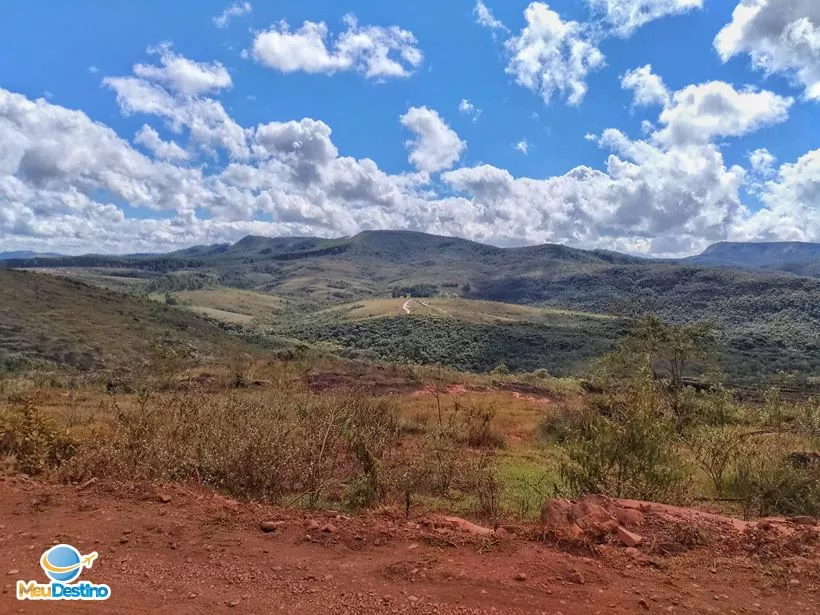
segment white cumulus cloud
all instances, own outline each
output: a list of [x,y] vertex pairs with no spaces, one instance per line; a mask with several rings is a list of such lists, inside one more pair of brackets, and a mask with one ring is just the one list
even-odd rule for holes
[[267,67],[286,73],[301,71],[312,73],[332,74],[343,71],[355,71],[368,78],[379,79],[409,77],[423,62],[423,55],[412,32],[398,27],[360,26],[354,15],[348,15],[343,19],[347,29],[335,37],[331,37],[327,25],[323,22],[305,21],[297,31],[291,31],[288,24],[283,21],[267,30],[256,34],[250,52],[255,60]]
[[492,30],[508,31],[507,27],[502,22],[496,18],[492,12],[482,0],[477,0],[474,10],[477,23]]
[[150,48],[149,52],[160,56],[161,66],[146,64],[136,64],[133,68],[135,75],[141,78],[159,83],[171,90],[180,94],[195,96],[231,88],[233,84],[230,75],[224,65],[218,62],[197,62],[174,53],[169,43],[164,43],[156,47]]
[[544,2],[532,2],[524,12],[526,25],[519,34],[505,42],[509,58],[506,72],[513,76],[518,84],[538,94],[548,104],[555,94],[563,95],[570,106],[580,104],[587,91],[586,77],[589,73],[604,67],[605,57],[598,48],[587,26],[575,21],[565,21]]
[[219,15],[214,17],[213,20],[214,24],[219,28],[225,28],[233,17],[239,17],[249,14],[252,10],[252,6],[250,2],[243,2],[234,4],[228,7]]
[[650,22],[660,18],[672,15],[679,15],[703,7],[703,0],[586,0],[594,12],[601,15],[604,22],[619,36],[628,37],[637,29]]
[[467,115],[472,118],[473,121],[477,121],[482,113],[482,109],[477,108],[476,106],[467,99],[462,99],[459,105],[459,112],[463,114]]
[[628,71],[622,76],[621,83],[621,88],[633,90],[633,103],[637,106],[647,106],[655,104],[666,105],[669,101],[669,93],[661,77],[653,73],[651,65],[647,65]]
[[704,143],[718,137],[738,137],[755,131],[763,127],[785,121],[794,100],[765,90],[746,89],[738,91],[730,84],[718,80],[705,83],[687,86],[674,93],[658,118],[660,123],[664,125],[654,136],[658,141],[669,144]]
[[737,55],[748,54],[753,67],[768,74],[783,74],[792,79],[803,91],[806,98],[812,100],[820,100],[820,3],[816,0],[741,0],[733,11],[731,21],[720,30],[714,40],[715,49],[724,62]]
[[433,173],[450,168],[458,161],[467,144],[459,138],[456,132],[449,127],[435,110],[424,107],[411,107],[400,119],[403,126],[414,133],[414,138],[405,143],[409,151],[409,160],[421,171]]
[[183,161],[189,159],[189,154],[175,142],[162,140],[158,132],[148,125],[143,125],[134,138],[134,142],[143,146],[153,153],[156,158],[163,160],[172,160]]

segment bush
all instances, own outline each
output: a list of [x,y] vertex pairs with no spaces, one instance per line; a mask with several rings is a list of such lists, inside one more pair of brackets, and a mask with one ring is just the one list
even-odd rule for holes
[[15,399],[10,409],[0,412],[0,457],[6,469],[34,476],[46,473],[58,467],[64,461],[71,457],[75,451],[75,443],[64,430],[59,429],[52,421],[42,414],[30,398],[21,397]]
[[143,395],[134,407],[114,408],[114,420],[110,428],[89,443],[64,471],[67,478],[80,479],[90,475],[166,481],[194,480],[238,496],[277,500],[286,496],[294,502],[304,499],[313,506],[328,491],[358,480],[361,487],[353,499],[358,504],[370,504],[380,496],[380,463],[394,443],[397,431],[392,405],[386,400],[353,393],[320,396],[304,391],[284,389],[264,398],[256,394],[235,392],[212,395],[185,393],[162,396],[154,394]]
[[687,439],[687,443],[697,464],[709,477],[712,482],[717,496],[722,496],[724,492],[724,478],[727,472],[737,460],[743,448],[742,433],[736,429],[724,428],[705,427],[690,435]]
[[564,448],[564,460],[561,465],[561,475],[571,490],[578,494],[589,493],[603,493],[619,497],[658,500],[677,499],[681,496],[685,477],[683,466],[675,450],[675,425],[663,412],[652,386],[651,377],[643,372],[626,390],[607,396],[593,398],[593,402],[585,409],[578,433],[569,440]]
[[547,440],[560,444],[566,443],[573,435],[578,434],[584,420],[584,414],[563,406],[557,407],[553,406],[540,422],[538,427],[541,437]]
[[506,443],[503,435],[494,429],[492,424],[497,412],[493,406],[477,402],[473,402],[465,407],[463,418],[463,438],[468,446],[476,448],[503,448]]
[[738,456],[734,474],[729,486],[733,494],[740,498],[746,515],[756,514],[761,516],[774,514],[791,515],[817,515],[820,511],[820,467],[795,468],[781,447],[770,441],[762,447],[760,442],[747,442]]

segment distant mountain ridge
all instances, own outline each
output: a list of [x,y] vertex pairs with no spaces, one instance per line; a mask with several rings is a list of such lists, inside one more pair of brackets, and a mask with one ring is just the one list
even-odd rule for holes
[[805,276],[820,277],[820,243],[800,242],[720,242],[710,246],[699,255],[681,259],[685,263],[707,266],[726,266],[742,268],[753,268],[785,271]]
[[463,239],[406,231],[366,231],[351,237],[336,238],[248,236],[235,243],[193,247],[165,254],[118,256],[106,255],[3,261],[0,268],[61,268],[63,273],[116,286],[127,280],[133,292],[161,293],[225,287],[277,296],[307,316],[325,307],[387,297],[443,297],[491,301],[627,317],[650,313],[674,322],[713,321],[723,333],[734,376],[751,380],[761,373],[790,372],[820,376],[820,260],[813,257],[816,244],[718,244],[698,256],[677,260],[648,259],[602,250],[584,250],[555,244],[502,248]]
[[25,259],[42,258],[49,258],[63,256],[57,253],[41,253],[33,251],[7,251],[3,252],[0,252],[0,261]]

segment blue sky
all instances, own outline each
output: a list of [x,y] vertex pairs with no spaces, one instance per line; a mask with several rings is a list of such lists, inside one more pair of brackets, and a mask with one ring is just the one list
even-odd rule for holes
[[[52,2],[30,0],[5,5],[0,28],[0,147],[6,142],[6,160],[0,153],[0,249],[129,252],[235,240],[246,234],[335,236],[370,228],[411,228],[507,245],[548,241],[658,255],[690,254],[717,240],[820,240],[820,9],[810,0],[731,0],[605,0],[540,2],[452,0],[445,2],[254,2]],[[138,82],[166,97],[159,112],[133,86]],[[576,70],[572,47],[586,49],[587,69]],[[638,104],[636,89],[654,84],[650,103]],[[324,38],[308,39],[304,22],[314,31],[324,23]],[[651,64],[626,87],[623,76]],[[164,150],[147,145],[149,129]],[[380,44],[392,63],[380,63]],[[787,45],[781,32],[798,32]],[[266,146],[258,128],[268,125]],[[196,133],[205,121],[208,135]]]

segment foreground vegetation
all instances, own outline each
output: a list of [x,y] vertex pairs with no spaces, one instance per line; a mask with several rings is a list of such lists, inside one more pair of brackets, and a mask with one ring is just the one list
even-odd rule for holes
[[[358,508],[384,502],[410,509],[419,506],[469,513],[493,522],[503,518],[534,518],[546,498],[594,493],[683,504],[700,501],[745,515],[820,515],[820,405],[815,398],[786,398],[777,388],[742,394],[720,386],[715,364],[714,334],[708,326],[676,327],[648,318],[582,382],[556,378],[543,371],[518,375],[499,369],[486,376],[472,376],[446,370],[336,363],[255,360],[152,380],[130,392],[104,392],[102,383],[80,384],[73,391],[46,379],[7,378],[0,389],[7,400],[0,408],[0,465],[3,469],[80,483],[92,477],[133,480],[198,482],[237,497],[262,499],[289,505]],[[329,373],[342,374],[347,368],[350,379],[329,389],[313,386]],[[392,383],[389,396],[363,388],[370,377]],[[698,374],[697,386],[691,386],[690,374]]]

